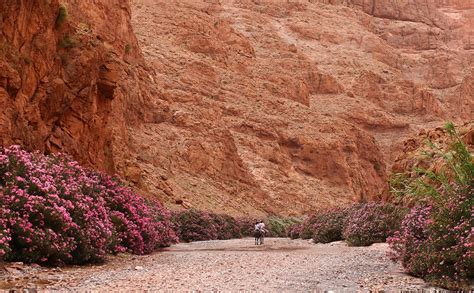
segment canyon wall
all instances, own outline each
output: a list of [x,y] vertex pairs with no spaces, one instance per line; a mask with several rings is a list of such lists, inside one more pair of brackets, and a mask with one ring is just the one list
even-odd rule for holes
[[[159,198],[171,208],[193,207],[238,215],[246,214],[259,215],[272,213],[296,215],[321,207],[388,197],[387,179],[394,161],[404,149],[403,141],[422,129],[439,127],[446,120],[463,123],[474,118],[474,2],[467,0],[315,0],[301,1],[225,0],[219,1],[169,0],[99,1],[7,1],[0,2],[0,139],[4,145],[14,143],[45,152],[66,151],[83,163],[121,176],[145,194]],[[67,8],[68,20],[58,24],[62,5]]]
[[67,152],[83,163],[113,173],[117,171],[116,157],[121,157],[128,138],[127,127],[139,121],[144,107],[140,105],[140,90],[138,86],[138,66],[143,63],[130,20],[131,10],[129,2],[120,0],[102,1],[15,1],[7,0],[0,3],[0,141],[2,145],[19,144],[30,150],[38,150],[42,152]]

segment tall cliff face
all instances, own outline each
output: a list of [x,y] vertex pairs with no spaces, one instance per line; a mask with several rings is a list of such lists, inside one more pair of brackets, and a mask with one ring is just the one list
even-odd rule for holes
[[136,83],[138,70],[133,67],[141,61],[140,53],[130,22],[131,9],[128,1],[115,0],[105,1],[19,1],[8,0],[0,2],[0,141],[2,145],[21,144],[27,148],[48,152],[67,152],[82,162],[110,172],[116,172],[117,148],[125,144],[127,126],[135,121],[140,107],[134,107],[139,101]]
[[133,8],[133,24],[146,60],[153,69],[157,99],[153,101],[167,111],[160,120],[145,123],[132,140],[142,151],[137,160],[144,171],[142,179],[150,190],[164,198],[180,198],[199,208],[236,211],[302,212],[320,206],[387,196],[387,173],[398,153],[403,150],[403,140],[420,129],[442,124],[444,120],[466,121],[474,118],[472,27],[474,6],[468,1],[325,0],[301,1],[163,1],[135,0]]
[[[447,119],[463,122],[474,118],[474,78],[473,3],[467,0],[352,0],[254,1],[247,0],[197,1],[134,0],[132,5],[126,0],[85,1],[69,0],[19,1],[7,0],[0,2],[0,140],[3,145],[16,143],[46,152],[67,151],[81,162],[122,176],[143,192],[154,195],[173,208],[178,201],[199,208],[234,214],[297,214],[319,207],[387,196],[387,174],[396,156],[404,147],[401,141],[422,128],[438,125]],[[66,9],[68,16],[65,22],[61,16]]]

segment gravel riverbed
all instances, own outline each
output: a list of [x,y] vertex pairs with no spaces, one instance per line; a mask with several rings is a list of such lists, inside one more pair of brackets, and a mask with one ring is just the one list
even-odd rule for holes
[[389,291],[430,289],[423,281],[403,274],[401,266],[392,262],[387,258],[388,245],[379,243],[368,247],[348,247],[344,242],[336,242],[328,244],[314,244],[304,240],[292,240],[284,238],[267,238],[263,246],[255,246],[251,238],[242,239],[207,241],[178,244],[147,256],[138,256],[125,254],[109,257],[103,265],[76,266],[59,268],[46,268],[18,263],[2,264],[0,271],[0,290],[21,289],[33,289],[41,291],[92,291],[102,292],[119,291],[123,292],[147,290],[178,291],[190,290],[201,291],[334,291],[338,292],[371,291]]

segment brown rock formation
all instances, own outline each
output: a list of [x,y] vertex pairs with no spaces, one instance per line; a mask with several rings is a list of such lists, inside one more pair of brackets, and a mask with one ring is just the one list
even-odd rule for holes
[[[434,129],[423,130],[405,140],[402,147],[401,152],[397,156],[392,167],[392,172],[395,173],[410,172],[416,167],[427,169],[436,169],[446,164],[445,160],[441,157],[432,158],[423,154],[426,152],[431,153],[434,151],[427,142],[429,141],[438,148],[445,150],[450,144],[449,137],[441,126]],[[457,126],[456,130],[470,152],[474,155],[474,121]]]
[[[387,191],[387,173],[405,138],[422,128],[439,125],[448,118],[459,122],[474,119],[474,93],[474,6],[469,0],[369,0],[255,1],[248,0],[200,1],[134,0],[131,8],[127,0],[81,1],[7,1],[0,2],[0,139],[3,144],[17,143],[46,152],[65,151],[84,163],[121,175],[144,192],[157,196],[172,207],[178,202],[189,206],[234,214],[301,213],[321,206],[341,204],[349,201],[384,197]],[[68,9],[67,21],[58,21],[61,3]],[[132,27],[138,37],[138,45]]]

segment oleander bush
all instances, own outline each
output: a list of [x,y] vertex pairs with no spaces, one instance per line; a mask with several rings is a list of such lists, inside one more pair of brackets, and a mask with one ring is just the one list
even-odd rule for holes
[[[9,231],[7,220],[1,216],[0,217],[0,260],[2,259],[4,255],[10,252],[10,248],[9,243],[11,239],[10,234],[10,229]],[[9,210],[5,209],[4,207],[0,206],[0,215],[5,215],[9,213]],[[3,197],[3,193],[2,195],[0,191],[0,197]]]
[[315,222],[317,221],[319,212],[316,212],[309,215],[308,216],[302,223],[302,225],[300,233],[300,238],[305,239],[312,239],[313,235],[313,228],[312,228]]
[[186,242],[199,241],[210,240],[214,240],[218,238],[218,233],[214,218],[210,213],[193,209],[189,209],[177,213],[173,215],[172,219],[175,223],[177,228],[177,233],[180,241]]
[[222,240],[230,239],[235,238],[240,238],[242,237],[240,231],[241,230],[236,219],[231,216],[227,215],[219,214],[211,214],[211,216],[214,222],[214,225],[216,225],[217,233],[217,239]]
[[389,203],[377,203],[354,204],[350,206],[318,210],[309,216],[299,224],[294,225],[289,228],[288,236],[293,239],[299,238],[306,239],[312,239],[316,243],[327,243],[335,241],[345,240],[349,245],[356,246],[365,246],[377,242],[385,242],[386,238],[394,233],[395,230],[399,228],[401,221],[406,212],[406,209]]
[[303,228],[303,222],[298,222],[300,223],[296,223],[290,226],[288,229],[287,237],[291,238],[292,239],[296,239],[300,238],[301,233]]
[[[254,227],[257,220],[250,218],[235,218],[231,216],[201,211],[194,209],[190,209],[175,213],[172,217],[175,226],[180,240],[184,242],[201,241],[208,240],[240,238],[245,237],[252,237],[254,233]],[[297,223],[301,220],[294,218],[280,218],[275,216],[271,216],[264,220],[267,231],[265,237],[286,237],[289,229],[292,225]]]
[[113,240],[117,243],[113,247],[114,252],[130,252],[136,254],[147,254],[159,247],[167,246],[177,241],[177,237],[173,235],[171,227],[170,214],[159,202],[154,201],[147,204],[143,199],[136,195],[128,188],[120,185],[119,183],[109,176],[99,175],[99,180],[100,184],[103,188],[103,194],[110,217],[114,227]]
[[46,264],[79,264],[102,261],[107,253],[125,251],[141,254],[151,252],[154,248],[168,244],[163,241],[163,235],[173,235],[165,210],[158,206],[155,213],[163,213],[162,221],[154,221],[151,210],[156,208],[147,206],[142,198],[109,176],[82,167],[67,156],[61,154],[45,156],[39,153],[30,153],[17,146],[0,149],[0,224],[0,248],[5,260],[31,262]]
[[388,237],[393,235],[399,228],[402,220],[406,213],[406,209],[389,203],[377,203],[373,202],[360,205],[351,212],[345,223],[343,231],[343,239],[351,246],[367,246],[377,242],[385,242]]
[[314,215],[313,225],[309,228],[312,230],[312,238],[315,243],[326,243],[343,240],[343,229],[347,218],[350,213],[350,208],[333,208],[328,210],[320,212]]
[[392,191],[398,195],[419,203],[404,219],[401,228],[389,241],[392,251],[391,259],[401,262],[406,271],[411,274],[422,278],[436,285],[459,290],[464,289],[469,290],[470,284],[474,278],[474,171],[473,158],[451,122],[444,127],[449,138],[449,145],[446,149],[429,142],[431,150],[425,154],[434,160],[440,159],[444,162],[443,167],[429,170],[419,168],[395,175],[392,181]]
[[239,230],[241,237],[249,237],[253,236],[254,231],[254,227],[257,220],[256,219],[248,218],[237,218],[236,221],[239,228]]

